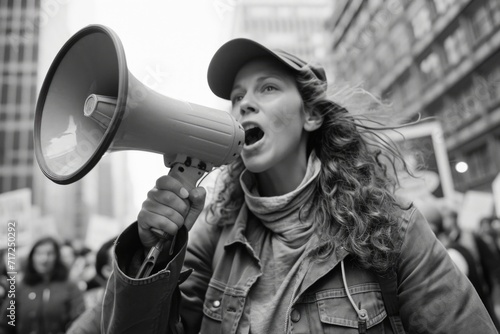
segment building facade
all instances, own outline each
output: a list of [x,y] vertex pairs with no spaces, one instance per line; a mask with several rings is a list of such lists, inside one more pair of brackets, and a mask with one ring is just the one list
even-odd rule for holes
[[68,10],[72,4],[62,0],[1,0],[0,5],[0,194],[7,194],[14,190],[29,189],[31,194],[32,218],[19,223],[36,231],[51,234],[55,233],[62,239],[86,239],[89,224],[95,220],[108,222],[117,225],[130,223],[131,191],[130,176],[126,167],[128,163],[127,156],[118,154],[111,157],[103,157],[100,164],[83,179],[69,185],[57,185],[43,175],[35,158],[33,140],[34,118],[39,89],[50,64],[59,49],[72,33],[68,24]]
[[282,0],[276,1],[252,0],[236,1],[233,18],[233,37],[244,37],[253,39],[269,47],[285,50],[305,60],[320,62],[324,61],[325,51],[325,23],[331,12],[331,0]]
[[34,153],[33,148],[33,119],[36,100],[39,33],[38,25],[40,6],[40,0],[24,0],[20,1],[6,0],[0,2],[0,193],[23,188],[31,188],[33,184]]
[[[407,120],[431,116],[441,122],[455,189],[461,192],[469,190],[491,191],[491,184],[500,171],[500,110],[500,0],[367,0],[336,0],[333,13],[329,20],[329,62],[332,66],[336,80],[363,83],[365,88],[392,103],[394,108]],[[458,163],[468,166],[467,170],[455,168]]]

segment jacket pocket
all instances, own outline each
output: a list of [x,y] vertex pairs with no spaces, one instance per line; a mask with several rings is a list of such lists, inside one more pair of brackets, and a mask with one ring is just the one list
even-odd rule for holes
[[[294,305],[291,311],[290,318],[294,333],[313,333],[358,334],[358,316],[346,293],[344,288],[330,288],[302,296]],[[353,285],[349,287],[349,291],[358,308],[361,303],[361,308],[366,310],[368,314],[368,319],[366,323],[367,333],[371,334],[388,333],[392,333],[390,329],[385,325],[387,316],[382,298],[382,294],[378,283],[362,283],[364,284]]]
[[[359,318],[344,289],[332,289],[316,293],[316,303],[320,322],[324,333],[358,333]],[[366,310],[368,315],[368,319],[366,323],[367,333],[373,334],[378,333],[385,333],[383,324],[383,320],[387,317],[380,289],[377,283],[367,283],[348,287],[349,291],[354,302],[358,307]]]
[[205,295],[205,298],[203,306],[203,317],[201,326],[200,333],[206,334],[211,333],[221,333],[222,329],[223,300],[225,287],[221,284],[212,280],[209,285]]
[[209,318],[216,321],[222,321],[222,315],[224,291],[225,290],[220,284],[215,284],[214,285],[212,281],[207,290],[205,297],[203,308],[204,315]]

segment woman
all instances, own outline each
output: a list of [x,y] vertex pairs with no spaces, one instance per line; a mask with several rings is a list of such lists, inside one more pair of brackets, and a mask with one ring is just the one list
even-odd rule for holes
[[[104,301],[103,329],[108,333],[400,333],[404,330],[413,333],[496,333],[490,318],[472,286],[453,264],[421,215],[411,204],[399,203],[393,194],[395,183],[382,160],[388,156],[382,145],[373,140],[371,129],[326,96],[326,78],[324,70],[281,51],[272,51],[250,40],[236,39],[225,44],[215,54],[208,71],[209,86],[217,96],[231,101],[233,115],[245,128],[245,144],[240,158],[222,171],[218,194],[203,215],[205,192],[201,187],[188,191],[175,179],[168,176],[160,177],[144,203],[136,224],[132,225],[118,238],[115,250],[117,260]],[[178,235],[172,256],[164,252],[151,276],[140,279],[133,278],[144,257],[144,251],[155,244],[158,238],[151,228]]]
[[45,237],[36,242],[29,253],[26,270],[23,279],[16,288],[15,297],[8,297],[3,304],[2,312],[6,312],[7,307],[15,301],[15,327],[8,323],[11,319],[4,313],[1,319],[2,325],[0,331],[4,333],[32,334],[65,333],[72,321],[78,317],[84,310],[83,295],[74,282],[68,281],[68,271],[61,260],[59,243],[52,237]]

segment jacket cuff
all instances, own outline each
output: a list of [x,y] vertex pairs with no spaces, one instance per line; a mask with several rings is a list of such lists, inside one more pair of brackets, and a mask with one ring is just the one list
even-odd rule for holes
[[143,254],[143,247],[139,239],[137,222],[130,226],[118,237],[115,248],[114,270],[108,282],[103,307],[103,327],[105,333],[165,333],[168,325],[172,297],[178,285],[186,251],[187,239],[187,231],[184,227],[178,231],[176,243],[172,257],[164,267],[149,277],[138,279],[133,278],[136,271],[138,254]]

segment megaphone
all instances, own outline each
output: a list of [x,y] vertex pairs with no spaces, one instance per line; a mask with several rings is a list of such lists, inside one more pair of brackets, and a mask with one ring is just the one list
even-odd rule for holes
[[[194,188],[198,180],[211,169],[231,162],[240,154],[244,141],[244,129],[229,113],[164,96],[150,89],[140,82],[128,71],[123,46],[117,34],[106,26],[90,25],[75,33],[61,48],[50,67],[42,85],[36,106],[34,129],[34,143],[36,159],[43,173],[51,180],[59,184],[69,184],[81,179],[96,165],[104,153],[123,150],[138,150],[163,154],[165,166],[170,167],[169,174],[181,181],[188,190]],[[161,239],[150,251],[136,277],[141,278],[149,275],[163,246]],[[164,238],[172,237],[167,235],[159,235]]]
[[59,51],[49,69],[40,91],[36,107],[34,133],[34,142],[36,158],[43,173],[51,180],[59,184],[69,184],[81,179],[96,165],[104,153],[123,150],[138,150],[163,154],[165,164],[187,188],[192,188],[202,175],[213,168],[231,162],[240,154],[244,141],[244,129],[229,113],[164,96],[152,90],[137,80],[128,70],[123,46],[117,34],[108,27],[101,25],[89,25],[72,36]]

